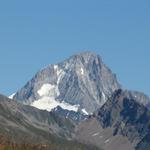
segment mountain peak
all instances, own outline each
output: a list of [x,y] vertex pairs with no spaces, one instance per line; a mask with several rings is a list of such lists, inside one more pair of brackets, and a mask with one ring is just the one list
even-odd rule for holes
[[[60,63],[54,65],[50,65],[50,66],[38,72],[22,89],[15,94],[14,98],[21,101],[26,102],[31,105],[36,107],[38,102],[38,107],[49,110],[48,108],[53,108],[57,103],[60,106],[73,106],[78,106],[78,109],[88,113],[93,113],[95,110],[103,105],[111,94],[120,87],[120,85],[117,80],[116,77],[106,65],[104,65],[99,55],[93,52],[89,51],[86,51],[79,53],[72,56],[66,60]],[[41,90],[44,94],[41,95]],[[54,104],[53,107],[50,105]]]
[[94,52],[90,51],[83,51],[85,52],[81,52],[74,55],[69,58],[69,59],[78,60],[83,60],[81,61],[88,63],[92,61],[90,60],[97,60],[95,59],[99,60],[97,59],[101,60],[100,56]]
[[84,57],[95,57],[100,56],[94,52],[90,51],[84,51],[82,52],[81,52],[75,55],[78,55]]

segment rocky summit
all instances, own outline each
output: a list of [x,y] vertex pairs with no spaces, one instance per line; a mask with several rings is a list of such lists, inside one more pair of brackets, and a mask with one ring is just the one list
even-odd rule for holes
[[120,84],[117,82],[116,75],[112,73],[112,71],[104,64],[99,56],[94,53],[90,52],[82,52],[84,53],[77,54],[62,62],[54,65],[50,65],[47,67],[39,71],[24,87],[15,94],[13,98],[24,103],[26,103],[41,109],[45,109],[49,111],[54,108],[58,106],[62,107],[64,109],[76,111],[80,110],[80,111],[86,115],[94,112],[98,108],[102,106],[107,100],[110,95],[116,90],[120,88]]

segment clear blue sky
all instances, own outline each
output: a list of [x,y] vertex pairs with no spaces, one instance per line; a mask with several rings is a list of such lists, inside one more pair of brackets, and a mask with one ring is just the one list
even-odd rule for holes
[[42,0],[4,0],[0,2],[0,79],[0,93],[8,95],[16,91],[26,83],[40,68],[52,63],[57,63],[78,52],[86,50],[91,50],[101,55],[104,61],[117,75],[120,82],[125,88],[142,91],[150,96],[150,0]]

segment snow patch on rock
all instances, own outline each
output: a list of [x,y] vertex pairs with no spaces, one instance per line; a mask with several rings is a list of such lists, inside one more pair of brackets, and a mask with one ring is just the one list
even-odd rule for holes
[[73,111],[77,112],[79,107],[78,105],[72,105],[68,103],[62,102],[60,102],[56,100],[51,97],[44,97],[42,98],[37,100],[32,103],[31,106],[33,106],[39,109],[44,110],[50,111],[59,106],[63,109],[66,110]]
[[102,96],[105,101],[106,97],[104,93],[104,92],[102,92]]
[[84,69],[82,68],[79,70],[81,71],[81,75],[84,75]]
[[57,70],[58,69],[58,65],[54,65],[54,70]]
[[98,131],[96,134],[95,132],[92,136],[94,137],[99,135],[100,133]]
[[14,97],[16,93],[11,94],[8,98],[10,99],[14,99],[12,98]]
[[45,84],[41,87],[40,91],[39,89],[37,93],[40,94],[38,95],[42,97],[43,96],[56,97],[57,97],[56,86],[51,84]]
[[109,139],[108,139],[103,142],[106,144],[111,140]]
[[54,69],[56,73],[57,77],[57,85],[58,85],[60,81],[63,77],[65,74],[64,70],[60,68],[59,67],[58,65],[54,65]]
[[87,111],[84,109],[82,109],[82,111],[85,115],[89,115]]
[[50,111],[58,106],[59,106],[63,109],[71,111],[73,111],[77,112],[79,107],[79,105],[72,105],[63,101],[63,102],[58,101],[57,98],[59,96],[59,92],[58,87],[57,85],[48,84],[44,84],[38,91],[37,93],[39,94],[40,98],[32,103],[31,106],[33,106],[40,109],[45,110],[46,110]]

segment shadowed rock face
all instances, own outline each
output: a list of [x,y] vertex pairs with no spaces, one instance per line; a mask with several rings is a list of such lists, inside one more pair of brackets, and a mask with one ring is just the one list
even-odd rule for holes
[[[98,110],[97,110],[91,118],[85,122],[81,123],[78,129],[77,130],[77,134],[78,138],[79,138],[85,142],[89,143],[87,142],[93,143],[107,150],[114,150],[118,148],[119,147],[122,149],[129,149],[134,150],[136,146],[138,148],[137,149],[141,150],[146,149],[148,146],[150,142],[149,138],[150,128],[150,113],[149,109],[135,100],[130,98],[129,99],[128,92],[120,89],[116,91],[115,91],[111,98]],[[115,141],[116,139],[118,142],[117,144]]]
[[143,105],[150,109],[150,100],[148,96],[141,92],[133,91],[125,90],[124,93],[126,94],[126,98],[131,99],[133,99],[138,102],[138,103]]
[[150,133],[148,134],[140,141],[136,147],[136,150],[149,150],[150,148]]
[[88,113],[92,113],[93,112],[98,108],[102,106],[114,91],[120,87],[116,79],[116,77],[111,71],[102,61],[100,57],[94,53],[90,52],[85,52],[73,56],[63,62],[56,65],[50,65],[47,67],[39,71],[22,89],[18,91],[14,97],[14,99],[31,104],[32,102],[41,98],[38,92],[44,84],[49,84],[55,86],[55,90],[57,90],[57,94],[53,96],[56,100],[61,102],[64,101],[70,104],[75,105],[79,105],[81,110],[83,107]]
[[126,91],[118,90],[113,95],[106,103],[98,112],[98,118],[101,124],[104,128],[111,127],[115,128],[114,129],[114,135],[119,134],[124,135],[122,136],[127,136],[130,141],[132,142],[137,140],[142,137],[143,137],[148,133],[150,132],[150,119],[149,121],[150,115],[150,111],[143,105],[139,104],[136,100],[128,98],[128,93],[127,95]]

